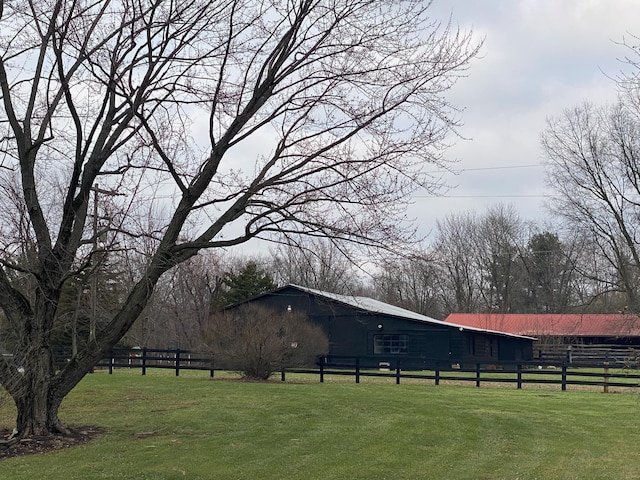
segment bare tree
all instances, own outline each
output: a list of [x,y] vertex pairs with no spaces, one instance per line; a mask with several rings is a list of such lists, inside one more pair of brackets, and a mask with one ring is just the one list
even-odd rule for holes
[[426,252],[420,252],[408,256],[387,261],[381,265],[378,273],[374,274],[373,281],[376,297],[382,301],[425,315],[437,318],[444,318],[439,287],[440,281],[439,277],[441,273],[432,256]]
[[359,283],[355,272],[358,268],[354,261],[354,257],[343,247],[337,246],[331,239],[315,238],[308,239],[302,238],[293,240],[281,245],[271,253],[270,263],[274,272],[274,278],[281,284],[294,284],[306,287],[341,294],[352,294],[357,290]]
[[449,216],[438,223],[437,235],[434,244],[434,257],[439,268],[438,279],[445,313],[451,312],[504,311],[520,311],[525,297],[525,275],[522,263],[523,240],[526,236],[526,226],[512,205],[499,204],[488,208],[482,215],[471,212]]
[[[144,310],[162,274],[204,249],[236,246],[256,237],[275,240],[284,235],[328,236],[374,246],[387,246],[411,238],[412,227],[399,221],[409,194],[417,188],[438,186],[423,167],[442,162],[443,139],[456,127],[456,111],[443,96],[478,52],[470,36],[428,18],[428,2],[413,0],[393,2],[374,0],[242,0],[110,0],[0,2],[0,148],[3,168],[19,173],[19,206],[32,255],[24,260],[14,227],[3,224],[0,305],[17,340],[13,348],[17,361],[0,362],[0,379],[16,403],[18,436],[67,432],[57,415],[62,400],[104,354],[121,339]],[[61,371],[53,369],[51,332],[64,280],[92,266],[102,247],[95,248],[89,197],[98,182],[102,190],[120,194],[110,197],[114,205],[108,226],[110,246],[124,252],[144,238],[151,247],[128,293],[114,306],[108,321]],[[153,222],[141,222],[145,212],[152,212]]]
[[515,312],[523,309],[522,301],[525,285],[521,257],[523,250],[523,242],[525,227],[524,223],[515,209],[512,205],[499,204],[490,207],[480,219],[474,237],[476,246],[477,262],[479,268],[481,281],[480,292],[484,300],[485,309],[503,312]]
[[142,345],[152,348],[169,348],[192,349],[199,348],[202,343],[201,337],[212,311],[212,299],[220,288],[225,269],[222,260],[212,252],[196,256],[178,265],[159,281],[149,302],[123,340],[128,345]]
[[433,247],[436,261],[439,267],[438,284],[445,312],[458,312],[467,313],[474,312],[479,308],[480,296],[479,286],[480,284],[479,273],[477,268],[474,238],[477,227],[477,216],[469,211],[465,213],[449,215],[438,221],[436,236]]
[[615,80],[619,91],[620,91],[628,108],[628,112],[640,121],[640,37],[636,35],[629,35],[622,43],[627,49],[627,53],[623,60],[628,70],[621,72]]
[[588,104],[566,111],[562,117],[550,120],[544,133],[542,139],[548,162],[548,180],[556,195],[552,204],[553,211],[572,225],[574,229],[590,237],[608,268],[600,269],[601,273],[615,271],[616,276],[600,275],[599,281],[608,284],[610,290],[625,293],[630,310],[640,312],[640,299],[637,294],[640,283],[640,253],[637,242],[640,237],[640,218],[637,213],[640,203],[640,118],[630,112],[629,107],[622,98],[618,104],[606,107],[597,107]]
[[617,285],[618,274],[615,268],[601,253],[601,249],[588,232],[582,231],[577,239],[579,247],[576,252],[576,278],[574,290],[575,294],[575,299],[572,305],[572,311],[596,313],[616,313],[628,310],[628,301],[624,292],[614,286]]

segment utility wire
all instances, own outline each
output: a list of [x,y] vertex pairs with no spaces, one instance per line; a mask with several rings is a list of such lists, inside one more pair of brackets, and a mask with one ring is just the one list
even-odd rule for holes
[[475,198],[550,198],[554,196],[553,194],[512,194],[514,195],[506,194],[499,194],[495,195],[416,195],[412,198]]
[[425,172],[430,174],[441,173],[460,173],[472,171],[496,170],[526,168],[541,167],[544,165],[537,163],[539,164],[528,164],[516,165],[500,166],[484,167],[468,168],[457,170],[454,169],[450,170],[441,170]]
[[495,194],[481,195],[483,194],[475,195],[458,195],[438,194],[412,195],[412,198],[417,199],[421,199],[428,198],[432,199],[453,198],[466,198],[470,199],[477,198],[553,198],[556,194],[544,194]]

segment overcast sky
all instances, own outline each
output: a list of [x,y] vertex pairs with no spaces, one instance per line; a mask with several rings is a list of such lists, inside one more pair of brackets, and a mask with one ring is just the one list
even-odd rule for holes
[[472,65],[467,78],[461,79],[449,96],[451,101],[463,108],[461,134],[471,140],[457,140],[456,145],[446,152],[446,158],[458,161],[459,176],[446,175],[447,182],[458,186],[448,193],[448,198],[418,197],[410,213],[417,219],[422,234],[426,235],[435,228],[435,220],[448,214],[473,209],[481,213],[489,205],[501,202],[514,204],[523,218],[532,220],[544,218],[543,195],[548,192],[545,187],[540,136],[547,117],[558,115],[565,109],[584,102],[607,103],[615,100],[615,83],[605,75],[616,76],[625,65],[620,61],[628,51],[618,44],[630,34],[640,35],[640,0],[435,0],[432,9],[433,17],[446,20],[452,14],[453,22],[463,29],[472,29],[478,38],[485,38],[481,56]]

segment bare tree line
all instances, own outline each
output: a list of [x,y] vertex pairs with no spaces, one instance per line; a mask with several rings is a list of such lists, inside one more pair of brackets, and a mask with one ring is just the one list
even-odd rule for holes
[[473,313],[486,312],[519,313],[610,313],[630,311],[628,298],[620,288],[610,288],[617,273],[600,257],[597,245],[581,232],[556,232],[521,218],[514,206],[499,204],[484,211],[449,215],[439,221],[430,246],[410,254],[384,255],[372,265],[371,259],[341,248],[329,239],[309,239],[278,247],[257,255],[239,255],[222,258],[212,253],[179,265],[159,285],[146,310],[125,340],[130,345],[144,345],[158,347],[197,348],[208,317],[216,310],[211,301],[226,272],[237,272],[249,264],[254,264],[278,286],[293,284],[340,294],[367,296],[439,319],[453,312]]

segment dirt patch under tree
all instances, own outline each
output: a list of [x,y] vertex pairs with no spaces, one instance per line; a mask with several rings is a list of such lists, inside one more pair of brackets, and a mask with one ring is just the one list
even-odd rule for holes
[[70,435],[62,436],[34,436],[14,441],[13,440],[7,441],[11,434],[10,430],[0,430],[0,461],[9,458],[27,455],[39,454],[62,449],[73,447],[87,443],[99,437],[105,431],[101,428],[92,426],[75,428]]

